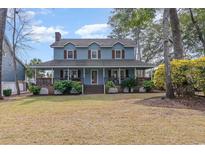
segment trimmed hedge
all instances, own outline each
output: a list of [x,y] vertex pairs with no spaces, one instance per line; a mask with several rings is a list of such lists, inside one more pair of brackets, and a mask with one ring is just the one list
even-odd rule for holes
[[4,89],[3,91],[3,95],[6,96],[6,97],[11,96],[12,92],[12,89]]

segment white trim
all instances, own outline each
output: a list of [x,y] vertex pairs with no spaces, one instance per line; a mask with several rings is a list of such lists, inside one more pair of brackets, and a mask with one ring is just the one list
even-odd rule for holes
[[[115,49],[115,59],[122,59],[122,49]],[[116,52],[119,51],[120,51],[120,58],[117,58],[116,56]]]
[[113,72],[116,71],[117,71],[117,79],[119,75],[119,73],[118,69],[111,69],[111,77],[113,77]]
[[[135,68],[133,67],[138,68],[145,68],[149,69],[147,68],[152,68],[156,66],[149,66],[151,67],[147,66],[69,66],[69,68],[112,68],[110,67],[115,68],[120,68],[118,67],[125,68],[130,68],[128,67]],[[43,69],[52,68],[68,68],[68,66],[62,66],[64,65],[60,66],[30,66],[30,68],[45,68]]]
[[[94,49],[92,50],[91,48],[91,59],[95,59],[94,60],[98,59],[98,50]],[[96,58],[93,58],[92,56],[92,52],[96,52]]]
[[121,75],[121,71],[125,72],[124,73],[124,78],[126,78],[126,69],[120,69],[120,77]]
[[75,78],[78,78],[78,69],[70,69],[69,75],[72,75],[74,70],[75,71],[77,72],[77,77]]
[[100,43],[99,43],[95,41],[91,42],[88,46],[85,47],[87,47],[94,43],[100,46]]
[[[50,46],[53,48],[63,48],[65,46]],[[99,46],[102,47],[112,48],[114,46]],[[89,46],[75,46],[81,48],[87,47]],[[137,46],[123,46],[125,47],[129,47],[127,48],[131,47],[135,48]],[[70,43],[70,42],[69,41],[69,43]],[[72,44],[72,43],[71,42],[71,44]],[[73,45],[74,45],[74,44],[73,43]]]
[[105,80],[105,68],[103,68],[103,79],[104,91],[104,95],[106,93]]
[[[98,69],[91,69],[90,72],[90,81],[91,85],[98,85]],[[92,71],[97,71],[97,83],[95,84],[92,83]]]
[[[66,50],[67,52],[67,59],[69,60],[73,60],[74,58],[74,50]],[[68,52],[72,52],[72,58],[69,58],[68,56]]]
[[124,46],[125,46],[122,42],[118,41],[116,42],[111,46],[117,45],[115,44],[119,43]]
[[65,46],[52,46],[55,47],[64,47],[68,44],[70,43],[71,44],[75,46],[76,46],[74,43],[68,42],[63,45]]

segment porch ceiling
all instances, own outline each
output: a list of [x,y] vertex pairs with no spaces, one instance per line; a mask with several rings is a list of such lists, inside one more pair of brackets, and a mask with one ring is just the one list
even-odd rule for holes
[[67,67],[72,68],[76,67],[79,68],[94,68],[92,67],[99,68],[105,68],[118,67],[125,68],[129,67],[142,68],[146,69],[156,67],[152,64],[151,64],[143,62],[136,60],[52,60],[40,64],[31,66],[31,68],[69,68]]

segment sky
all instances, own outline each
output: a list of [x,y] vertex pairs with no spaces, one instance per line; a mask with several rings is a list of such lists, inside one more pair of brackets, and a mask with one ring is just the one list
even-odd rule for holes
[[110,33],[111,29],[109,25],[107,25],[108,19],[111,13],[111,9],[25,9],[26,15],[32,20],[32,24],[31,28],[33,33],[32,38],[33,40],[30,44],[32,48],[22,52],[18,53],[19,57],[26,63],[29,63],[30,60],[34,58],[39,58],[43,61],[47,61],[53,59],[53,49],[49,47],[54,41],[54,32],[60,32],[63,38],[104,38]]

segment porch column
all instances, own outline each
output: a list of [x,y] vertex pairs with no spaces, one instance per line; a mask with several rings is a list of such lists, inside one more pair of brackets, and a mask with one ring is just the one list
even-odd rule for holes
[[105,68],[103,68],[103,77],[104,89],[104,95],[106,93],[105,86]]
[[136,68],[134,68],[134,77],[136,80]]
[[121,74],[121,69],[119,67],[118,76],[119,80],[119,84],[121,84],[121,77],[120,72]]
[[53,85],[54,81],[54,69],[52,67],[52,71],[51,76],[52,74],[51,78],[51,82]]
[[35,85],[36,83],[36,78],[37,76],[36,69],[35,67],[34,73]]
[[68,67],[67,72],[67,76],[68,74],[67,80],[71,79],[68,77],[70,76],[69,73],[70,75],[69,69]]
[[84,86],[85,74],[85,68],[83,68],[83,77],[82,90],[82,94],[84,94]]

